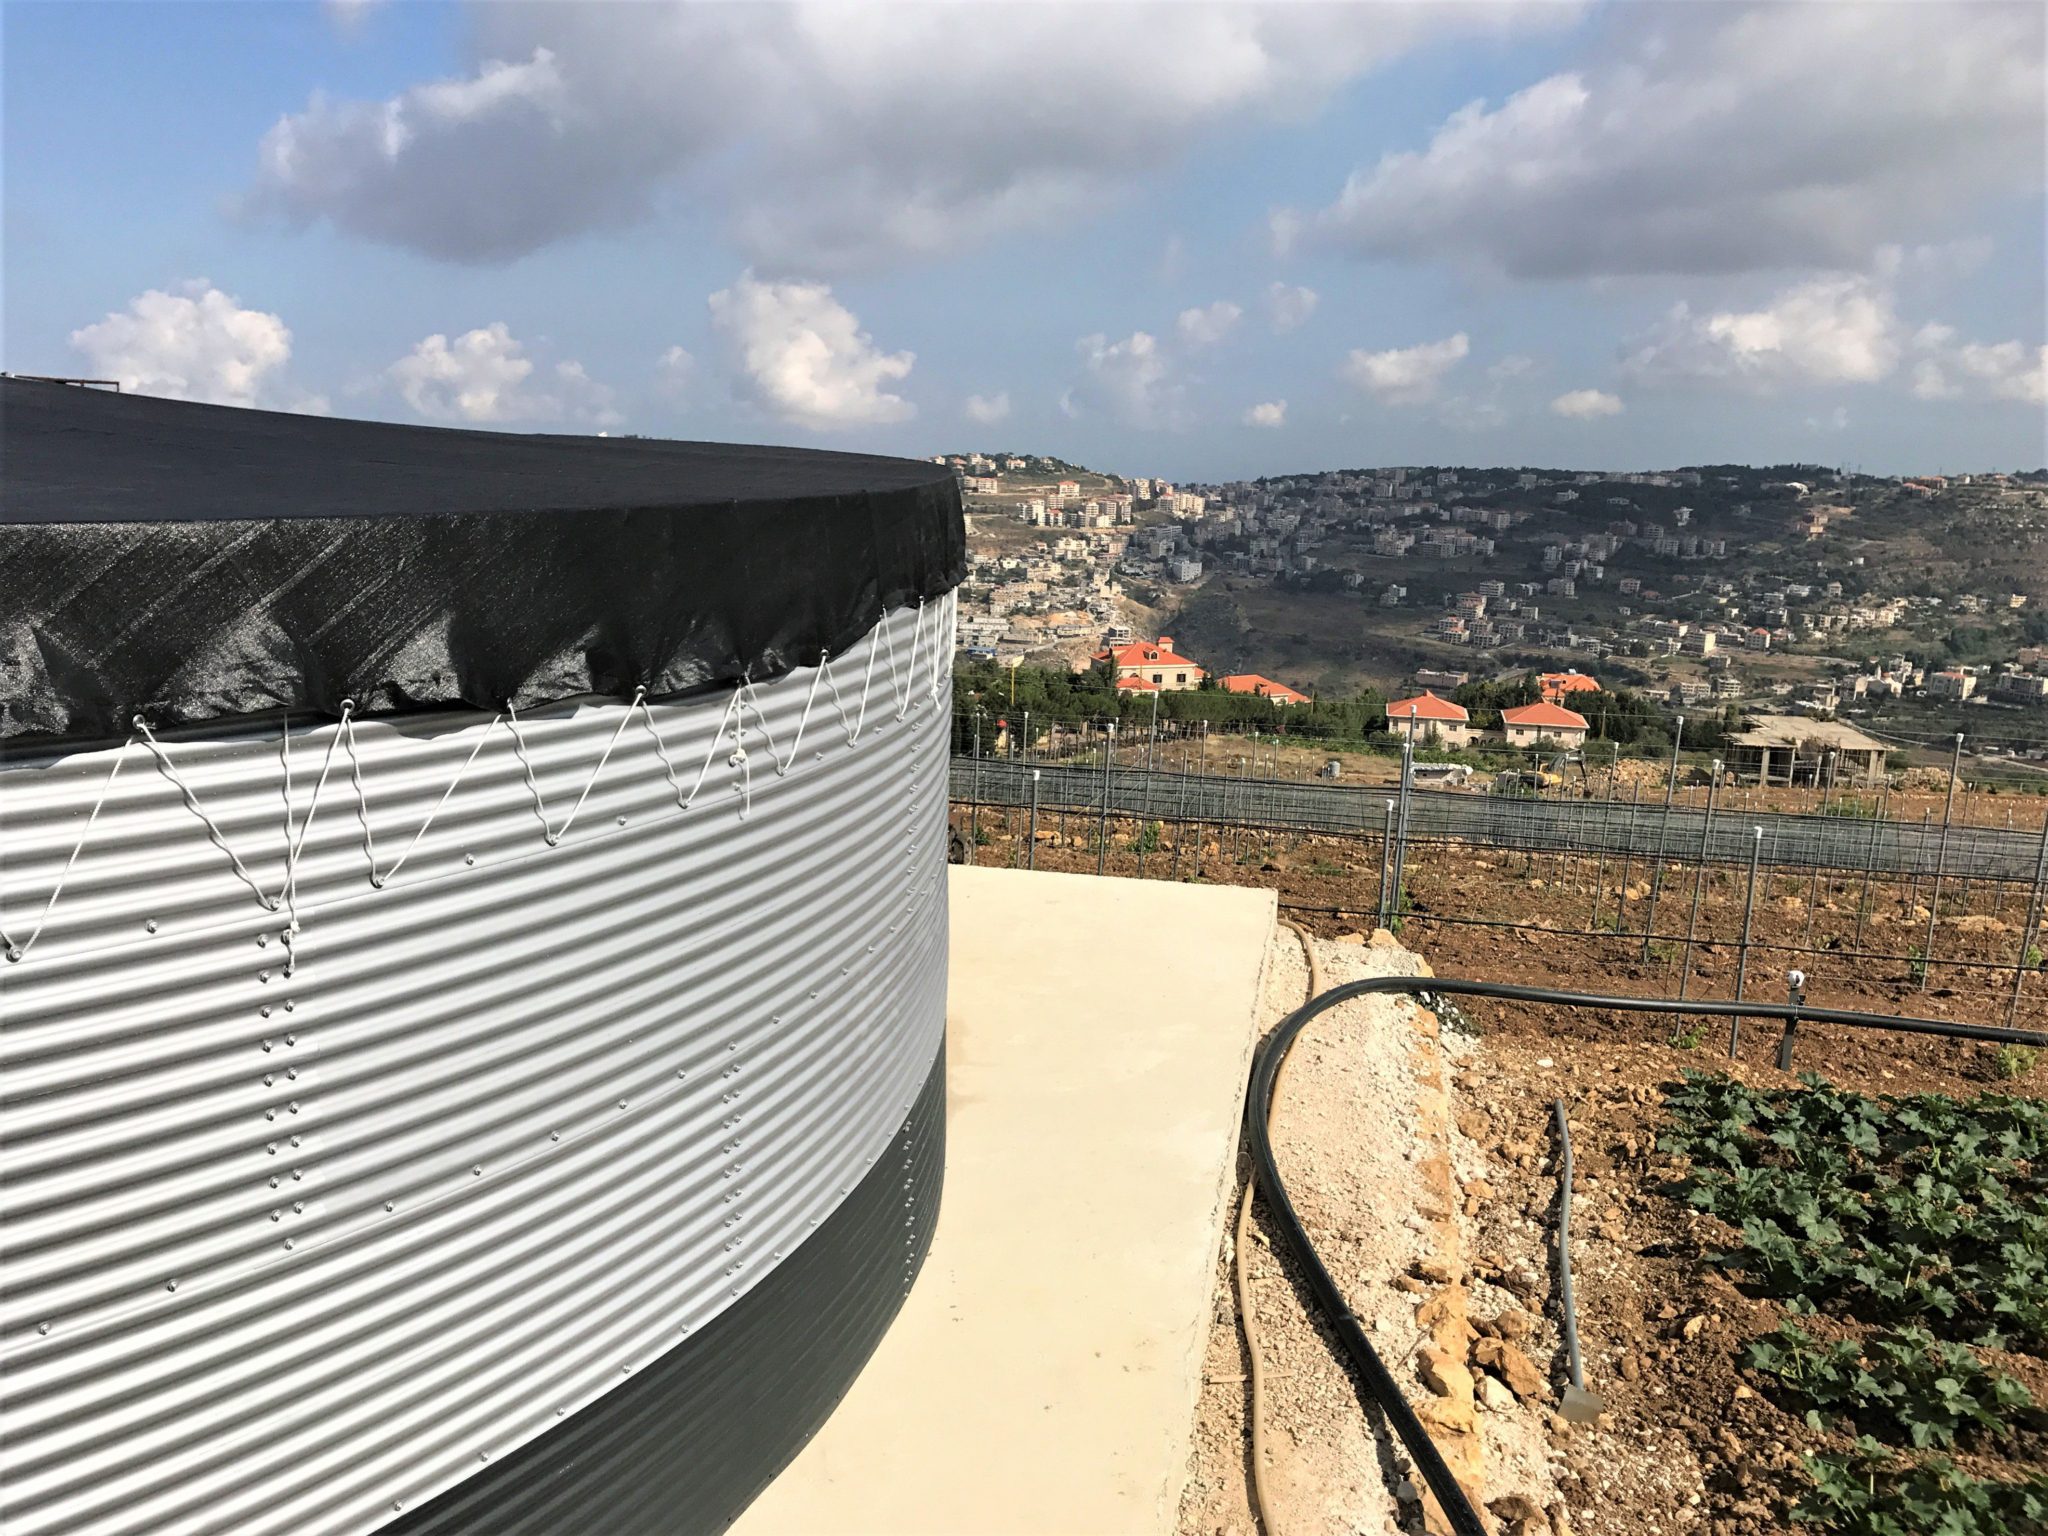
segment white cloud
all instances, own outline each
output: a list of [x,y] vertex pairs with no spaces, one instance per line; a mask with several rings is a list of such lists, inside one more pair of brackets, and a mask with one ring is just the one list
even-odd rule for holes
[[656,385],[658,392],[674,401],[681,401],[691,392],[696,382],[698,371],[697,362],[693,355],[680,345],[671,345],[658,358],[655,365]]
[[917,407],[888,388],[910,375],[915,355],[909,352],[881,353],[853,314],[837,301],[825,283],[763,281],[747,270],[729,287],[708,298],[713,326],[726,339],[752,400],[782,419],[819,430],[901,422],[915,415]]
[[1578,420],[1589,420],[1620,414],[1624,409],[1623,401],[1613,394],[1590,388],[1561,393],[1550,402],[1550,410],[1558,416]]
[[1177,331],[1183,343],[1193,346],[1211,345],[1221,341],[1235,328],[1243,313],[1240,306],[1229,301],[1220,300],[1206,306],[1184,309],[1177,318]]
[[1888,288],[1860,276],[1828,276],[1785,289],[1761,310],[1697,315],[1684,303],[1675,306],[1663,322],[1637,341],[1622,365],[1627,373],[1642,378],[1690,377],[1744,382],[1763,387],[1804,383],[1867,383],[1882,379],[1894,370],[1900,357],[1899,327]]
[[1486,369],[1488,378],[1497,382],[1503,382],[1529,373],[1536,366],[1533,359],[1523,354],[1506,354]]
[[1253,405],[1244,412],[1243,421],[1245,425],[1262,428],[1278,428],[1284,425],[1287,407],[1287,402],[1283,399]]
[[1837,406],[1824,417],[1810,416],[1806,418],[1805,425],[1809,432],[1838,432],[1846,430],[1850,423],[1850,416],[1846,407]]
[[580,362],[562,361],[536,378],[536,365],[501,320],[453,338],[439,332],[425,338],[386,372],[412,410],[430,421],[458,421],[478,425],[500,425],[527,422],[565,422],[608,427],[621,419],[612,405],[613,391],[591,379]]
[[381,101],[315,97],[264,136],[249,206],[298,221],[327,220],[354,234],[462,261],[505,261],[566,237],[646,214],[668,194],[723,210],[744,252],[759,265],[810,272],[966,247],[993,234],[1104,210],[1136,179],[1166,168],[1200,140],[1240,132],[1248,122],[1302,117],[1358,77],[1428,41],[1567,22],[1575,8],[1543,4],[1348,7],[1187,4],[1163,18],[1152,5],[702,5],[557,3],[473,4],[464,30],[471,68],[458,79],[415,85]]
[[1276,280],[1267,290],[1267,306],[1273,329],[1277,332],[1286,332],[1298,328],[1311,317],[1319,301],[1318,293],[1310,287],[1291,285]]
[[1062,409],[1071,417],[1093,409],[1107,414],[1128,426],[1144,429],[1182,429],[1189,423],[1184,387],[1173,378],[1167,355],[1155,337],[1138,330],[1123,340],[1112,342],[1101,332],[1081,338],[1076,344],[1085,368],[1082,378],[1062,399]]
[[1444,340],[1377,352],[1353,349],[1340,368],[1340,376],[1385,404],[1420,404],[1434,397],[1443,378],[1469,353],[1469,339],[1463,331]]
[[1422,150],[1389,153],[1353,174],[1337,200],[1308,221],[1316,235],[1367,256],[1454,259],[1527,278],[1862,266],[1880,244],[1912,237],[2006,190],[2036,195],[2043,181],[2043,8],[2033,4],[1918,5],[1775,4],[1619,7],[1602,62],[1540,80],[1496,106],[1477,100],[1452,113]]
[[2016,340],[1993,344],[1956,343],[1954,328],[1934,323],[1920,328],[1911,341],[1917,357],[1912,370],[1912,392],[1921,399],[1941,399],[1973,394],[1995,400],[2011,400],[2038,405],[2048,403],[2048,346],[2027,347]]
[[96,375],[118,379],[124,389],[147,394],[246,407],[265,403],[291,353],[291,333],[277,314],[241,307],[234,297],[197,278],[175,293],[152,289],[132,299],[125,311],[110,312],[103,320],[71,332],[70,344],[88,359]]
[[1007,391],[1000,391],[990,396],[973,394],[968,397],[964,406],[965,413],[971,420],[984,425],[991,425],[1008,418],[1011,413],[1011,401]]

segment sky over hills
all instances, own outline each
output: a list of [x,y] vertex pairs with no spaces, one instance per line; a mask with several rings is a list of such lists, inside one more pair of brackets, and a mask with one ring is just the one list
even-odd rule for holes
[[92,375],[189,398],[456,424],[804,442],[911,454],[994,440],[1103,466],[1207,480],[1334,464],[1424,462],[1646,465],[1808,459],[1885,471],[2039,466],[2044,450],[2045,13],[2031,1],[1726,4],[812,5],[330,3],[4,6],[4,367]]

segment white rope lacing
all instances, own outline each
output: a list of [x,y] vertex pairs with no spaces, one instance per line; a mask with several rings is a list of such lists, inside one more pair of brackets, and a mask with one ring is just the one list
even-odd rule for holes
[[[379,869],[363,767],[353,726],[354,700],[344,700],[303,820],[294,826],[290,720],[286,714],[280,739],[286,861],[281,887],[272,895],[252,873],[142,715],[132,718],[136,731],[118,751],[78,839],[61,869],[32,930],[19,943],[0,926],[0,950],[9,962],[23,959],[45,930],[119,774],[129,748],[140,739],[242,883],[265,910],[287,913],[285,975],[293,974],[293,942],[301,927],[296,901],[301,860],[338,749],[346,749],[371,886],[383,889],[413,855],[476,761],[500,718],[505,720],[548,846],[557,846],[569,832],[636,713],[640,716],[682,812],[691,809],[729,732],[733,740],[726,764],[740,773],[741,820],[751,813],[752,765],[744,737],[746,712],[751,709],[780,777],[793,769],[821,688],[829,688],[850,749],[863,737],[881,641],[871,634],[858,713],[849,721],[846,701],[830,670],[831,654],[822,650],[788,753],[783,753],[749,676],[732,690],[694,782],[686,793],[642,687],[637,689],[559,828],[551,822],[513,705],[493,716],[434,805],[389,868]],[[910,639],[907,680],[895,646],[888,648],[899,722],[908,715],[918,695],[917,665],[926,644],[932,653],[929,695],[935,699],[943,681],[944,648],[957,633],[957,605],[950,593],[932,613],[930,635],[925,632],[927,602],[920,600]]]
[[891,652],[892,680],[898,699],[895,719],[900,722],[908,716],[916,691],[916,673],[922,644],[926,603],[920,599],[909,648],[909,674],[906,682],[893,648]]
[[5,930],[4,923],[0,923],[0,947],[8,962],[17,962],[25,958],[41,935],[61,895],[69,875],[91,835],[98,817],[118,776],[129,747],[133,745],[135,738],[131,735],[116,754],[105,781],[68,858],[61,868],[34,927],[25,939],[17,943]]
[[417,848],[435,819],[451,797],[476,759],[502,715],[494,715],[479,735],[471,751],[401,853],[388,869],[378,871],[365,784],[351,717],[345,715],[341,724],[345,735],[364,848],[370,871],[369,880],[374,888],[382,889],[396,875]]
[[558,846],[575,820],[636,710],[643,708],[645,686],[638,688],[587,779],[570,812],[558,829],[552,826],[523,741],[515,708],[508,700],[505,711],[517,756],[524,771],[525,779],[549,846]]
[[283,899],[266,894],[228,842],[220,827],[200,803],[195,793],[155,737],[144,717],[136,715],[133,722],[143,741],[155,757],[161,771],[179,790],[187,806],[206,828],[210,839],[227,856],[235,873],[266,909],[276,911]]

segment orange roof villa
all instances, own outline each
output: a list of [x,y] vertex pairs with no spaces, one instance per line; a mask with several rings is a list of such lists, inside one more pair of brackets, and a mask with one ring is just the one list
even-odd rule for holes
[[1583,745],[1590,725],[1584,716],[1553,703],[1539,702],[1502,710],[1503,731],[1509,745],[1526,745],[1547,739],[1569,747]]
[[1468,712],[1464,707],[1426,690],[1414,697],[1389,702],[1385,707],[1389,730],[1398,733],[1405,732],[1418,740],[1433,734],[1446,745],[1461,746],[1468,744],[1473,734]]
[[1573,670],[1541,673],[1537,680],[1541,699],[1549,704],[1562,705],[1571,694],[1585,692],[1601,692],[1601,685],[1592,676]]
[[1282,706],[1311,703],[1310,697],[1285,684],[1258,674],[1235,674],[1223,677],[1220,681],[1222,688],[1230,693],[1263,696]]
[[1114,665],[1116,685],[1120,688],[1134,687],[1142,691],[1176,691],[1195,689],[1208,674],[1198,664],[1174,651],[1172,637],[1161,635],[1156,644],[1136,642],[1099,651],[1091,658],[1097,663],[1108,661]]

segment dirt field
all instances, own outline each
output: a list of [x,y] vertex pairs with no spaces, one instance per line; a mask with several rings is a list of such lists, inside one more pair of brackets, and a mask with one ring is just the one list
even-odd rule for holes
[[[1656,941],[1646,959],[1639,935],[1648,917],[1652,875],[1639,858],[1623,869],[1615,861],[1419,845],[1408,857],[1402,940],[1427,952],[1440,974],[1629,995],[1734,998],[1747,873],[1667,865],[1657,884]],[[2006,1025],[2020,950],[2025,888],[1946,880],[1929,961],[1915,955],[1926,946],[1929,882],[1898,884],[1773,874],[1760,881],[1743,997],[1783,1002],[1788,969],[1802,970],[1809,1004],[1993,1025]],[[1201,833],[1201,880],[1276,889],[1285,912],[1325,936],[1370,926],[1378,897],[1380,850],[1378,840],[1282,835],[1209,827]],[[1926,1086],[2048,1084],[2048,1051],[2038,1064],[1994,1046],[1929,1039],[1907,1042],[1844,1028],[1802,1024],[1795,1059],[1797,1067],[1877,1065]],[[1718,1022],[1589,1015],[1560,1019],[1555,1028],[1573,1038],[1681,1041],[1703,1067],[1726,1059],[1727,1028]],[[1137,854],[1142,828],[1112,820],[1107,873],[1189,879],[1195,867],[1194,832],[1176,854],[1174,827],[1156,829],[1157,846]],[[1093,872],[1095,818],[1046,812],[1039,821],[1038,868]],[[983,839],[976,862],[1019,865],[1026,861],[1023,813],[986,810],[972,819]],[[2048,978],[2035,955],[2010,1022],[2018,1028],[2048,1031]],[[1741,1059],[1764,1065],[1775,1056],[1778,1030],[1747,1026],[1740,1034]],[[1499,1010],[1475,1001],[1472,1016],[1489,1026]],[[965,832],[970,814],[956,809],[954,822]],[[2034,948],[2048,950],[2038,928]]]
[[[1804,1455],[1847,1446],[1845,1435],[1814,1429],[1737,1360],[1743,1344],[1777,1326],[1783,1304],[1749,1293],[1710,1262],[1731,1234],[1672,1195],[1681,1164],[1657,1149],[1667,1091],[1685,1068],[1712,1067],[1765,1087],[1791,1081],[1761,1058],[1727,1063],[1618,1018],[1498,1004],[1429,1012],[1403,1000],[1365,999],[1323,1016],[1304,1035],[1276,1098],[1275,1147],[1304,1224],[1381,1354],[1496,1531],[1506,1536],[1631,1536],[1694,1532],[1757,1536],[1798,1530],[1789,1513],[1807,1490]],[[1299,1536],[1443,1530],[1419,1500],[1405,1455],[1356,1387],[1256,1206],[1248,1265],[1265,1369],[1269,1526],[1258,1521],[1249,1493],[1248,1358],[1238,1315],[1229,1238],[1220,1259],[1205,1386],[1180,1522],[1181,1536]],[[1813,1060],[1835,1084],[1875,1094],[1922,1090],[1981,1091],[1984,1072],[1973,1050],[1917,1040],[1815,1038]],[[1568,1423],[1556,1409],[1565,1376],[1557,1298],[1554,1100],[1568,1104],[1575,1153],[1574,1264],[1586,1379],[1607,1409],[1594,1423]],[[1384,934],[1317,938],[1325,986],[1357,975],[1455,969],[1427,939],[1413,957]],[[1281,936],[1264,1011],[1269,1027],[1306,996],[1309,978],[1297,944]],[[1978,1473],[2019,1477],[2048,1468],[2048,1433],[2029,1425],[1996,1458],[1961,1456]],[[2048,1402],[2048,1361],[1994,1351],[1995,1362]],[[1516,956],[1490,970],[1530,980]]]

